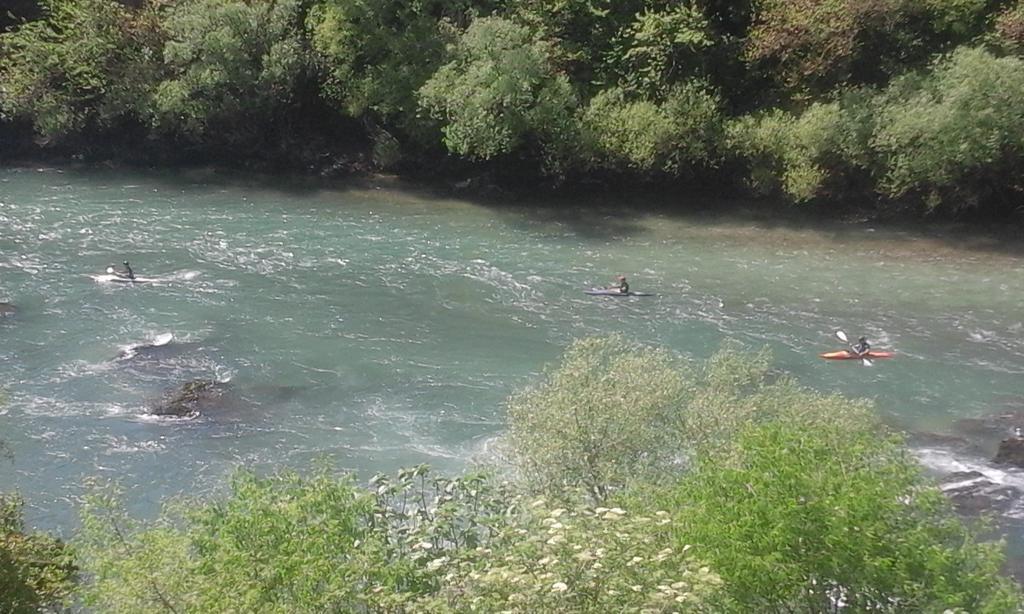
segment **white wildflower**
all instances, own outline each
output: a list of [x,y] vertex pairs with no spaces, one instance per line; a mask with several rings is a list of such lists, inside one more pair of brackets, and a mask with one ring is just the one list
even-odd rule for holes
[[565,592],[568,588],[567,584],[559,581],[552,584],[551,587],[551,592]]

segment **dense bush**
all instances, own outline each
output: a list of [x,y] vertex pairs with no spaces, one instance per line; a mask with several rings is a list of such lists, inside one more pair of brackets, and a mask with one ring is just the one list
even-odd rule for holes
[[923,196],[932,207],[944,204],[956,209],[1018,201],[1024,187],[1012,169],[1019,169],[1024,157],[1024,62],[1016,57],[997,57],[982,49],[962,49],[939,62],[928,75],[907,78],[891,87],[879,117],[872,145],[883,157],[885,172],[881,187],[894,198],[914,193]]
[[494,530],[509,502],[499,489],[474,476],[452,480],[436,479],[422,467],[400,473],[393,481],[382,476],[374,480],[374,492],[357,486],[349,477],[337,478],[322,474],[305,479],[289,472],[263,479],[244,472],[235,477],[228,498],[201,505],[170,504],[161,519],[150,525],[141,525],[126,517],[112,492],[96,491],[83,509],[83,530],[79,540],[83,566],[92,579],[84,594],[87,603],[101,611],[150,611],[158,609],[204,612],[258,611],[262,612],[391,611],[440,588],[441,570],[427,564],[450,550],[473,549]]
[[558,368],[551,372],[543,384],[514,396],[508,403],[509,443],[517,467],[534,487],[551,495],[582,489],[597,502],[605,501],[610,491],[652,471],[662,471],[674,462],[671,433],[668,427],[685,391],[685,382],[667,353],[646,349],[619,336],[581,340],[570,346]]
[[611,169],[626,168],[645,173],[659,172],[670,175],[687,175],[716,165],[723,126],[720,99],[702,83],[692,82],[671,89],[661,103],[645,99],[633,99],[624,90],[616,88],[601,92],[592,99],[582,115],[582,133],[583,149],[590,165]]
[[512,519],[483,547],[435,559],[427,564],[446,571],[441,591],[435,596],[424,598],[418,605],[432,612],[595,612],[708,612],[721,612],[727,604],[718,576],[699,561],[699,554],[689,547],[673,547],[667,511],[639,512],[618,508],[590,507],[583,505],[553,508],[540,498],[526,506],[524,512]]
[[543,142],[550,134],[571,121],[575,98],[568,81],[552,64],[549,44],[535,39],[526,28],[500,18],[483,18],[473,22],[451,51],[453,59],[438,70],[420,90],[422,106],[442,123],[445,143],[450,150],[466,156],[485,160],[509,153],[523,146]]
[[304,4],[301,0],[250,3],[239,0],[190,0],[173,5],[164,22],[168,40],[162,54],[168,75],[156,87],[150,112],[156,128],[194,139],[203,139],[218,143],[249,144],[262,142],[282,121],[287,122],[296,94],[307,77],[309,60],[303,32]]
[[23,501],[18,495],[4,494],[0,496],[0,611],[13,614],[26,614],[40,611],[47,607],[58,606],[67,600],[74,586],[75,569],[72,554],[62,541],[41,533],[29,533],[24,525],[22,512]]
[[[951,213],[970,209],[1004,215],[1019,208],[1016,63],[1024,40],[1022,3],[1009,0],[766,0],[679,2],[664,0],[378,0],[44,0],[44,16],[0,35],[0,120],[24,123],[0,126],[5,138],[24,148],[33,125],[41,144],[62,142],[69,153],[175,153],[182,147],[231,161],[247,158],[298,162],[315,167],[367,167],[439,171],[440,153],[451,153],[449,169],[481,168],[508,177],[582,181],[613,176],[617,182],[733,183],[794,202],[867,202]],[[34,14],[19,2],[19,17]]]
[[809,423],[797,416],[751,426],[741,429],[727,450],[701,454],[694,472],[653,498],[653,505],[670,511],[678,546],[691,543],[723,578],[725,589],[741,611],[806,611],[1013,612],[1023,604],[1016,586],[998,574],[1003,558],[998,544],[979,543],[954,514],[943,494],[923,477],[922,470],[897,439],[882,437],[869,421],[859,427],[818,418]]
[[18,29],[0,36],[0,111],[7,116],[29,120],[46,143],[91,129],[113,128],[124,118],[137,118],[151,90],[162,43],[155,15],[148,12],[133,13],[114,0],[48,0],[43,3],[47,19],[27,23]]
[[[23,518],[24,501],[19,495],[0,493],[0,611],[9,614],[28,614],[58,607],[65,603],[73,590],[76,570],[72,553],[64,542],[45,534],[27,532]],[[13,453],[4,441],[0,439],[0,461],[13,459]]]

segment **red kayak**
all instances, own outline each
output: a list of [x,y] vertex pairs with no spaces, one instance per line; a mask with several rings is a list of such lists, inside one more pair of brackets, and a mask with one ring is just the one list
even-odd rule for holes
[[881,359],[892,358],[895,352],[870,350],[866,355],[859,356],[849,350],[839,350],[820,354],[821,358],[832,360],[843,360],[867,358],[876,359]]

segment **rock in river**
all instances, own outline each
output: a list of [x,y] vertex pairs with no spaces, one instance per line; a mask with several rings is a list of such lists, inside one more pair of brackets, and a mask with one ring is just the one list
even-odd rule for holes
[[10,303],[4,302],[0,302],[0,317],[6,317],[4,316],[14,315],[16,312],[16,308]]
[[1024,468],[1024,438],[1014,436],[1000,441],[998,450],[994,460],[995,463],[1008,464]]
[[970,515],[994,513],[1004,513],[1015,507],[1020,500],[1022,493],[1014,487],[997,483],[984,474],[978,471],[962,471],[949,474],[940,481],[940,487],[951,500],[960,513]]
[[222,408],[230,404],[227,393],[229,388],[227,383],[210,380],[195,380],[186,383],[172,391],[154,405],[151,413],[160,416],[193,417],[206,412]]

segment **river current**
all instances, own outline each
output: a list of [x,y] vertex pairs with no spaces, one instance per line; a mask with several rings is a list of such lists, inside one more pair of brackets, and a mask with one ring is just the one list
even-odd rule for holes
[[[191,173],[0,169],[0,300],[14,303],[17,314],[0,319],[0,438],[11,446],[15,460],[0,465],[0,490],[16,489],[26,496],[31,525],[65,532],[75,524],[75,503],[91,478],[114,479],[124,488],[131,511],[150,516],[167,495],[216,493],[236,466],[267,470],[326,462],[364,476],[422,462],[456,472],[487,453],[503,428],[504,399],[539,376],[574,338],[618,332],[698,360],[710,356],[726,339],[773,350],[777,365],[813,388],[871,398],[888,421],[911,432],[956,433],[958,420],[1020,409],[1024,396],[1024,256],[1009,245],[975,245],[958,236],[933,237],[867,227],[770,224],[739,218],[640,212],[610,201],[619,212],[582,203],[575,206],[486,206],[368,181],[356,187],[328,188],[297,180],[257,181]],[[189,420],[153,418],[146,407],[174,385],[196,379],[228,380],[234,401],[220,411]],[[893,349],[898,357],[869,366],[820,360],[817,353],[839,348],[835,330],[867,335],[878,349]],[[985,457],[919,446],[920,457],[932,466],[983,468],[1003,481],[1020,477],[988,466]],[[650,297],[590,297],[580,290],[609,283],[617,272],[628,275],[633,290],[655,293]],[[102,281],[104,269],[125,259],[152,283],[129,285]],[[169,332],[174,340],[163,348],[117,359],[125,349]]]

